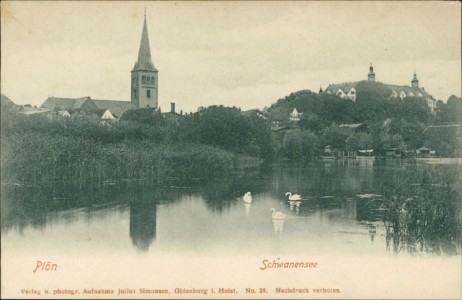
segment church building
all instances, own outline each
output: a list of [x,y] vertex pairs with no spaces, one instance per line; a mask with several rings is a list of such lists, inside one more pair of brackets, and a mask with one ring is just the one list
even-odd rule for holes
[[[411,86],[401,86],[397,85],[385,84],[384,85],[391,90],[390,98],[398,98],[402,99],[406,97],[420,97],[424,98],[427,102],[427,104],[431,111],[434,112],[436,105],[436,99],[434,99],[432,95],[428,94],[423,87],[419,87],[419,81],[415,72],[411,81]],[[330,84],[325,91],[325,93],[334,94],[343,99],[348,99],[354,101],[356,101],[357,94],[356,87],[360,81],[355,82],[351,82],[338,84]],[[375,82],[375,74],[373,66],[371,64],[368,75],[367,80],[369,82]]]
[[104,100],[98,100],[87,97],[73,98],[51,97],[47,98],[40,108],[75,111],[88,110],[109,110],[118,119],[126,110],[150,107],[153,108],[158,108],[158,71],[155,67],[152,61],[150,48],[147,28],[146,13],[145,13],[140,45],[138,53],[138,58],[131,72],[131,96],[130,101]]
[[138,108],[151,107],[158,108],[158,71],[155,67],[152,61],[146,22],[146,14],[145,16],[143,28],[140,46],[138,54],[138,59],[131,72],[131,102]]

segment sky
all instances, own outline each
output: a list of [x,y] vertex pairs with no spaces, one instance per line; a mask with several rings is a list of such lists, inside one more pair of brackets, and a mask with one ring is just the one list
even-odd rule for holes
[[461,4],[457,2],[335,2],[331,1],[285,2],[172,2],[123,2],[49,1],[17,2],[1,1],[1,92],[18,104],[41,105],[49,96],[74,98],[88,96],[94,99],[130,101],[130,72],[136,60],[141,37],[145,7],[152,59],[159,72],[159,105],[163,111],[168,110],[172,101],[176,103],[177,111],[194,112],[201,106],[217,105],[234,106],[244,109],[263,108],[294,92],[305,89],[316,91],[333,83],[366,80],[370,64],[374,66],[377,82],[401,85],[410,85],[415,70],[422,86],[437,99],[445,100],[452,95],[461,96]]

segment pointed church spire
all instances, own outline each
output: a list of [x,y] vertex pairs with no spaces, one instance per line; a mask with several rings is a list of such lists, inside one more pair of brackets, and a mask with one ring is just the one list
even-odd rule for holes
[[133,70],[145,70],[156,71],[156,68],[155,68],[151,58],[151,53],[150,48],[147,28],[146,13],[146,9],[145,7],[144,22],[142,34],[139,51],[138,55],[138,59],[134,66]]

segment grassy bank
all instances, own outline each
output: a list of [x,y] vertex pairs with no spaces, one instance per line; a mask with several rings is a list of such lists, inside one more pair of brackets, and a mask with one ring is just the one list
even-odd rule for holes
[[234,170],[250,165],[258,165],[258,159],[232,153],[215,147],[191,143],[177,143],[169,144],[146,141],[127,141],[115,143],[103,143],[90,139],[48,134],[16,134],[2,140],[2,181],[32,184],[54,181],[70,182],[82,184],[89,182],[100,183],[107,181],[134,180],[143,180],[160,184],[168,180],[185,179],[202,180],[228,174]]

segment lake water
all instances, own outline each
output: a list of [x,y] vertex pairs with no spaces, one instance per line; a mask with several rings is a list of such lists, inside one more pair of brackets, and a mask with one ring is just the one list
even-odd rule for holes
[[[460,182],[457,165],[451,160],[440,161],[370,160],[324,161],[276,166],[256,172],[249,172],[204,182],[192,179],[188,182],[179,182],[170,177],[163,187],[149,186],[142,180],[106,183],[96,188],[53,184],[40,188],[10,184],[2,185],[1,214],[2,298],[157,298],[196,299],[341,298],[359,299],[370,298],[396,299],[401,298],[451,299],[459,297],[461,292],[460,243]],[[302,194],[302,201],[290,202],[285,196],[286,192]],[[249,191],[253,194],[252,204],[244,203],[242,196]],[[313,266],[308,268],[284,268],[289,263]],[[272,218],[272,207],[285,216],[279,219]],[[40,264],[56,267],[50,270],[37,268]],[[96,295],[91,291],[107,291]]]
[[[400,183],[400,172],[412,166],[418,169],[433,168],[444,170],[452,165],[397,160],[379,161],[363,160],[318,161],[307,165],[283,165],[259,172],[235,175],[225,179],[193,184],[170,183],[163,187],[146,186],[142,184],[123,184],[108,182],[99,189],[81,190],[60,186],[53,186],[46,189],[9,185],[3,186],[2,207],[2,253],[29,254],[49,256],[92,254],[96,256],[114,254],[129,256],[172,254],[198,256],[284,255],[327,255],[378,256],[409,255],[409,249],[399,245],[383,222],[383,211],[375,204],[380,202],[382,192]],[[460,236],[454,236],[454,240],[448,242],[456,247],[447,253],[456,254],[460,251]],[[303,195],[301,201],[288,201],[285,195],[286,191]],[[243,202],[242,197],[249,190],[253,196],[251,205]],[[272,219],[271,207],[284,214],[282,219]]]

